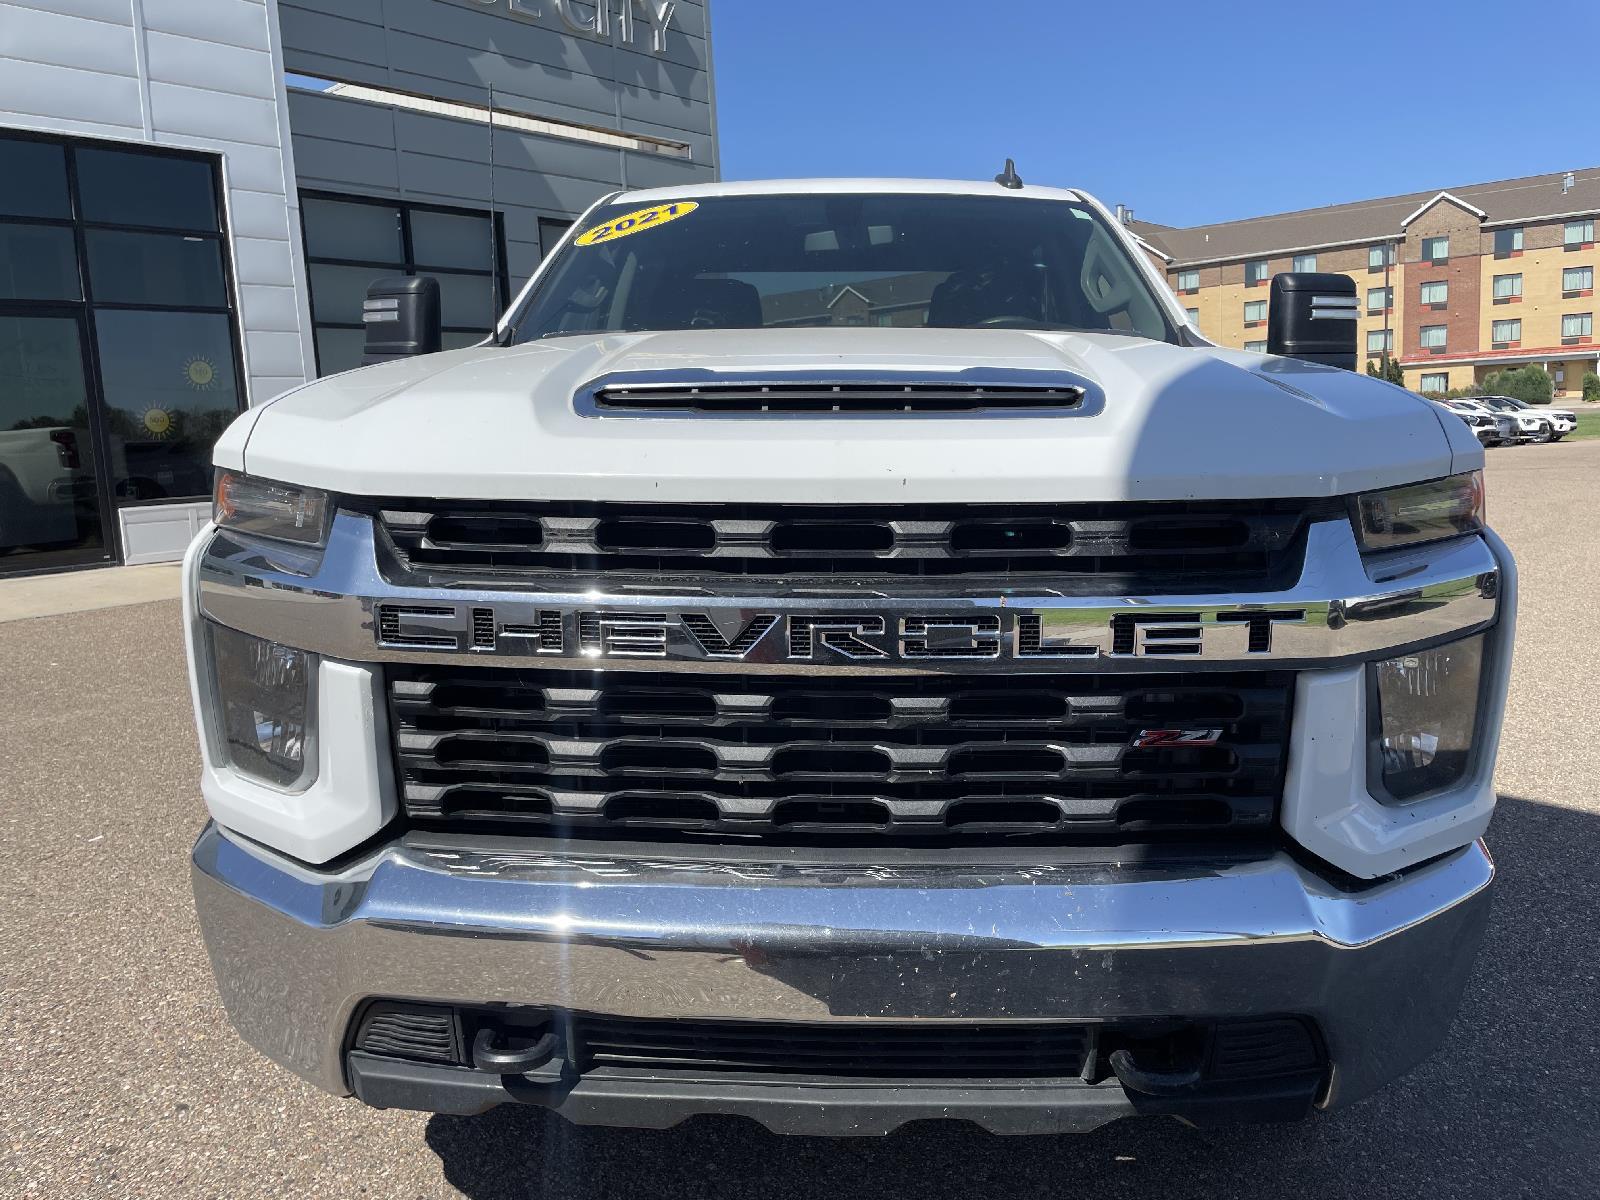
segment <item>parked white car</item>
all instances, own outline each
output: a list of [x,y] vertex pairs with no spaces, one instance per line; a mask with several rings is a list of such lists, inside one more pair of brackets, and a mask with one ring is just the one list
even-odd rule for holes
[[1477,403],[1490,411],[1510,416],[1516,422],[1519,441],[1544,443],[1556,440],[1571,430],[1572,425],[1558,433],[1552,417],[1511,398],[1498,396],[1477,397]]
[[1571,410],[1547,408],[1535,408],[1524,401],[1511,397],[1496,397],[1484,398],[1503,402],[1520,414],[1530,414],[1546,419],[1551,429],[1550,441],[1558,441],[1576,428],[1577,418],[1575,412]]
[[1516,419],[1509,415],[1495,412],[1469,399],[1437,399],[1433,402],[1464,421],[1484,446],[1497,446],[1515,443],[1520,436]]

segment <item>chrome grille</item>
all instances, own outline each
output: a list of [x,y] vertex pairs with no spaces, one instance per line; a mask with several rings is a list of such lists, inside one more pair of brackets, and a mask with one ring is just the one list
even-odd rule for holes
[[[388,689],[398,768],[406,810],[413,820],[435,828],[512,827],[561,835],[747,841],[802,841],[841,836],[870,843],[1025,839],[1086,844],[1198,835],[1245,836],[1270,830],[1282,786],[1292,677],[1283,673],[1239,675],[1040,675],[1001,683],[957,676],[816,678],[507,669],[399,664],[388,667]],[[1142,731],[1198,729],[1210,744],[1134,746]]]
[[1057,505],[909,505],[889,506],[524,503],[457,502],[421,508],[379,501],[371,506],[399,570],[467,578],[633,574],[653,580],[718,576],[807,576],[855,581],[872,576],[1041,576],[1086,578],[1107,591],[1163,588],[1185,592],[1290,582],[1298,568],[1308,521],[1345,514],[1339,501],[1283,500]]

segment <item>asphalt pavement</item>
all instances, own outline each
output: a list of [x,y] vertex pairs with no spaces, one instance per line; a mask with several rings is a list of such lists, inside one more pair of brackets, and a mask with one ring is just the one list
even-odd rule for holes
[[1490,933],[1446,1049],[1401,1082],[1346,1110],[1296,1125],[1198,1131],[1167,1121],[1135,1118],[1077,1138],[998,1138],[961,1124],[919,1124],[882,1139],[782,1139],[745,1120],[701,1118],[667,1132],[582,1129],[522,1108],[466,1119],[372,1110],[322,1094],[266,1061],[235,1038],[221,1011],[191,910],[186,853],[204,818],[176,600],[0,623],[0,1195],[25,1197],[728,1197],[1143,1197],[1567,1198],[1599,1196],[1600,1088],[1600,744],[1592,734],[1600,714],[1600,520],[1595,519],[1600,441],[1490,451],[1489,513],[1522,564],[1522,613],[1515,676],[1497,780],[1503,797],[1489,840],[1501,871]]

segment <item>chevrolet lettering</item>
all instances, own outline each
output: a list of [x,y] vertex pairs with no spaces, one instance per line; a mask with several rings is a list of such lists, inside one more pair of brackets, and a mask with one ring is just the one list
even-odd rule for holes
[[[1081,192],[1026,185],[1011,169],[994,182],[812,180],[669,187],[608,195],[581,218],[481,345],[422,356],[374,333],[374,365],[325,379],[243,414],[217,443],[214,517],[185,559],[185,617],[209,821],[191,855],[197,913],[227,1013],[249,1043],[322,1089],[373,1105],[462,1114],[532,1103],[580,1123],[667,1128],[701,1113],[747,1115],[782,1133],[876,1135],[924,1118],[965,1119],[1000,1133],[1078,1132],[1136,1113],[1201,1123],[1302,1119],[1367,1096],[1450,1043],[1450,1027],[1486,923],[1495,867],[1484,845],[1516,617],[1517,567],[1484,519],[1483,449],[1466,425],[1418,396],[1356,373],[1351,279],[1293,272],[1270,281],[1269,355],[1230,351],[1200,337],[1131,228]],[[632,13],[660,36],[682,4],[504,5],[613,32]],[[439,344],[422,292],[385,296],[421,346]]]

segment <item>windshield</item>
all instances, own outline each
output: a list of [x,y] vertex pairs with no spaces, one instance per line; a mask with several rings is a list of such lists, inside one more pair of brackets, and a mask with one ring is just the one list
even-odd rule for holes
[[958,195],[898,194],[810,194],[712,197],[646,206],[624,203],[600,209],[566,246],[514,321],[513,341],[610,331],[862,326],[1065,330],[1122,333],[1162,340],[1175,339],[1157,298],[1110,228],[1088,207],[1065,201]]
[[1511,399],[1498,397],[1482,397],[1479,402],[1494,410],[1504,412],[1515,412],[1524,407]]

